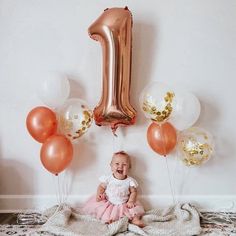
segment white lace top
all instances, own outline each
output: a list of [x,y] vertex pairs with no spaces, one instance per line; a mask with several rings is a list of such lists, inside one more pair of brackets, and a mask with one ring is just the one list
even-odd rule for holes
[[123,180],[116,179],[112,174],[108,175],[104,175],[99,178],[99,181],[104,184],[105,187],[106,185],[106,189],[105,192],[107,196],[109,201],[115,205],[122,204],[128,201],[130,193],[129,189],[130,187],[134,187],[137,188],[138,186],[138,182],[137,184],[136,180],[131,177],[127,176],[127,178]]

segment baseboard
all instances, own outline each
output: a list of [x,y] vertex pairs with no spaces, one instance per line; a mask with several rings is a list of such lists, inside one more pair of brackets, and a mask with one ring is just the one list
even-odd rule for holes
[[[190,203],[195,206],[201,211],[217,211],[232,212],[236,212],[236,195],[189,195],[175,196],[175,200],[171,195],[143,195],[139,197],[146,209],[157,208],[164,208],[172,205],[175,203]],[[0,195],[0,213],[11,212],[16,212],[32,210],[39,210],[41,211],[59,203],[59,202],[63,202],[63,199],[60,201],[56,195]],[[80,206],[89,197],[85,195],[69,195],[66,202],[74,206]]]

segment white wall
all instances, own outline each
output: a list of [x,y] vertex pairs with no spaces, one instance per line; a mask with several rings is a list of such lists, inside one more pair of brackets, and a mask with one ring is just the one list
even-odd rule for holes
[[75,152],[73,162],[64,174],[60,175],[60,184],[64,181],[68,187],[71,201],[80,202],[95,191],[98,182],[97,178],[102,174],[109,171],[109,161],[113,152],[122,149],[131,154],[133,158],[132,174],[140,182],[140,192],[147,206],[158,206],[171,203],[171,194],[166,165],[166,161],[153,152],[148,146],[146,140],[146,132],[149,122],[143,115],[138,104],[138,98],[141,91],[148,82],[158,80],[171,85],[180,84],[199,98],[202,108],[200,118],[196,125],[206,129],[212,133],[215,139],[215,154],[209,162],[200,168],[187,169],[171,155],[168,160],[171,175],[174,179],[173,186],[179,199],[196,202],[203,208],[211,208],[215,202],[217,208],[232,209],[236,203],[236,190],[235,186],[236,172],[236,135],[235,128],[236,112],[234,104],[236,97],[235,87],[236,39],[236,2],[232,0],[194,0],[160,0],[138,1],[107,0],[93,1],[71,0],[0,0],[0,106],[1,110],[0,123],[0,207],[2,211],[15,209],[41,207],[56,203],[55,199],[57,180],[42,167],[39,156],[40,144],[33,140],[26,130],[25,119],[31,109],[42,104],[36,94],[37,87],[50,71],[68,75],[72,87],[70,97],[79,97],[87,101],[93,109],[98,102],[101,94],[101,69],[102,57],[100,44],[90,39],[86,30],[105,8],[118,6],[122,7],[127,5],[132,12],[134,20],[133,35],[133,55],[131,100],[138,113],[136,126],[124,128],[118,131],[119,138],[114,138],[108,128],[93,126],[74,148]]

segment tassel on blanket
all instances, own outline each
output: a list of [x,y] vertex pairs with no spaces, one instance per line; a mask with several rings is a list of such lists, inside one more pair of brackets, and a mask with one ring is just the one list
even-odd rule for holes
[[221,231],[219,232],[224,232],[228,234],[226,235],[231,235],[231,233],[236,233],[236,213],[228,212],[202,212],[200,213],[201,219],[201,224],[205,231],[210,231],[213,229],[217,229]]

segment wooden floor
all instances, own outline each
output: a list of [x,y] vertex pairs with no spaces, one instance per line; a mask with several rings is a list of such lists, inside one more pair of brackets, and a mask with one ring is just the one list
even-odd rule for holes
[[16,219],[17,221],[17,214],[7,213],[0,213],[0,224],[15,224],[17,223]]

